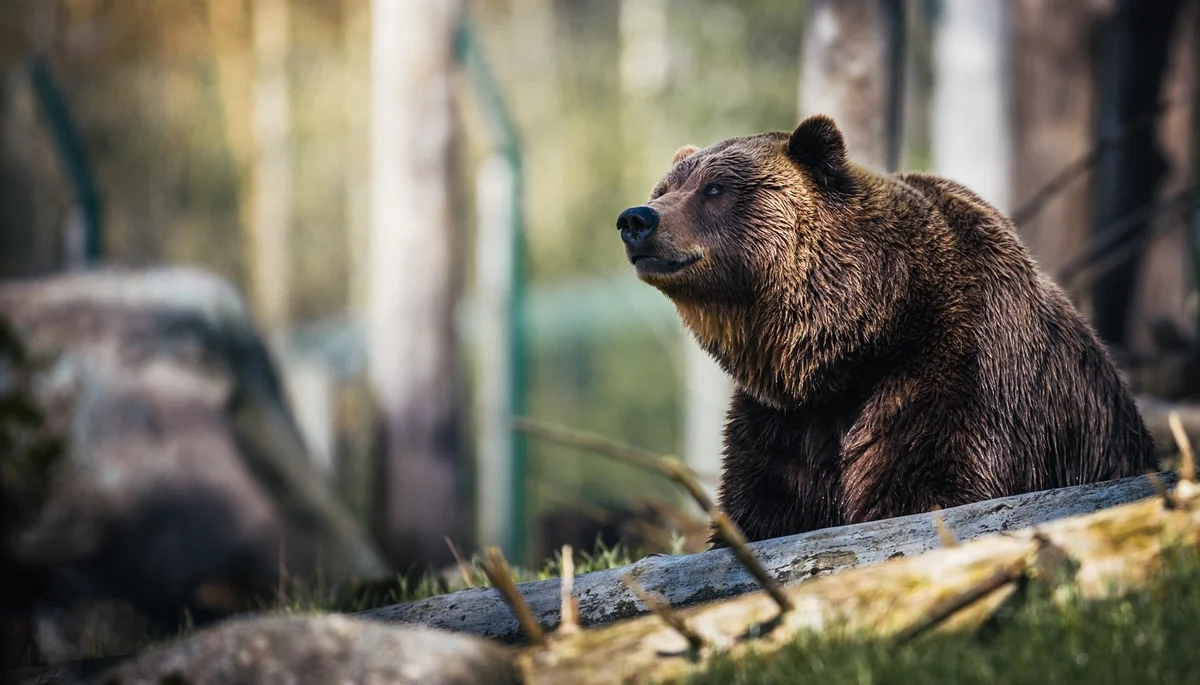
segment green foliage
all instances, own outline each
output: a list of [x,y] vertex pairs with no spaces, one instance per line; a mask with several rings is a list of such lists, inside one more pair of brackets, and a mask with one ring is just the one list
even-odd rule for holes
[[773,655],[753,657],[738,661],[721,659],[702,675],[687,681],[694,685],[735,683],[742,684],[805,683],[871,685],[934,683],[941,685],[980,683],[1114,683],[1194,683],[1200,673],[1200,643],[1195,638],[1200,619],[1200,557],[1194,550],[1167,555],[1164,576],[1148,589],[1111,600],[1087,602],[1070,598],[1061,607],[1042,596],[1033,596],[1019,606],[1004,611],[978,633],[934,634],[899,649],[882,640],[828,635],[804,635]]

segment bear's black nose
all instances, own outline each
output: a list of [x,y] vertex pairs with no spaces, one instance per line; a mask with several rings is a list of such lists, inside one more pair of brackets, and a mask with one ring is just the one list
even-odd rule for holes
[[617,220],[617,226],[620,232],[623,242],[631,248],[636,248],[657,228],[659,221],[659,215],[656,210],[648,206],[639,206],[627,209],[620,214]]

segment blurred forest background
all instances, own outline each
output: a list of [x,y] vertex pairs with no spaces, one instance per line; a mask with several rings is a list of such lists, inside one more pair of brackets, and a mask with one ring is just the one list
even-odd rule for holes
[[[589,547],[599,529],[627,516],[684,507],[670,486],[638,471],[517,436],[507,426],[513,412],[589,430],[664,453],[679,453],[715,485],[728,382],[684,334],[667,299],[637,281],[625,262],[613,221],[621,210],[643,201],[679,146],[793,126],[809,112],[834,114],[858,160],[881,169],[932,170],[962,181],[1012,215],[1042,266],[1067,287],[1129,370],[1191,347],[1197,319],[1194,191],[1197,7],[1181,0],[809,0],[151,0],[5,0],[0,12],[0,278],[25,278],[100,264],[133,267],[183,263],[213,271],[242,290],[279,364],[311,456],[395,564],[450,562],[444,535],[468,549],[500,543],[510,558],[535,564],[563,541]],[[1185,399],[1198,386],[1174,371],[1158,394]],[[644,531],[647,548],[672,546]]]

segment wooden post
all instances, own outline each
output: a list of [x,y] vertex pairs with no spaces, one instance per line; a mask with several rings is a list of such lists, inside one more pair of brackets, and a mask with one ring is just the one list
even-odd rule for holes
[[452,90],[453,32],[459,20],[459,0],[394,0],[372,4],[372,33],[370,293],[368,307],[369,372],[383,417],[381,542],[394,565],[402,569],[417,565],[450,563],[451,559],[443,537],[457,537],[460,529],[458,407],[459,368],[453,315],[458,293],[458,249],[454,215],[453,156],[456,117]]

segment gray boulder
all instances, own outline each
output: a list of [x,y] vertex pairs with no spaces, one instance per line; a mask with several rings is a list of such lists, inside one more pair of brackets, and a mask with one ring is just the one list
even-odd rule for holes
[[398,627],[337,615],[307,617],[281,616],[229,620],[173,644],[155,648],[110,670],[95,681],[101,685],[158,685],[166,683],[196,685],[338,685],[350,683],[368,685],[505,685],[523,682],[509,650],[477,638],[420,627]]
[[[0,313],[32,353],[51,360],[33,378],[32,391],[48,432],[61,440],[61,451],[34,510],[26,506],[11,550],[18,563],[49,570],[57,598],[125,599],[153,620],[174,621],[186,607],[198,621],[216,618],[253,606],[255,599],[273,593],[282,567],[290,577],[315,578],[319,569],[328,583],[387,574],[380,556],[310,461],[285,401],[276,369],[237,292],[220,278],[190,268],[144,271],[106,270],[0,284]],[[18,501],[25,484],[7,485]]]

